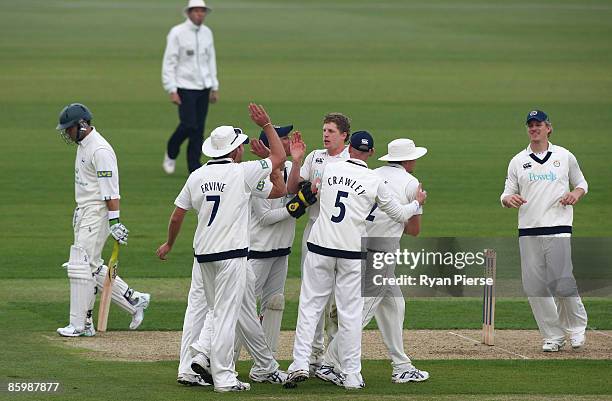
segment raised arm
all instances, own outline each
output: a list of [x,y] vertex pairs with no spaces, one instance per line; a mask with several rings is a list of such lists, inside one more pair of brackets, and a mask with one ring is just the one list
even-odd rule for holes
[[250,117],[256,124],[262,128],[268,140],[270,147],[270,158],[272,165],[272,170],[275,170],[282,166],[286,159],[285,150],[279,137],[271,122],[270,118],[263,107],[250,102],[249,107]]
[[306,149],[306,146],[301,137],[301,132],[295,131],[291,139],[290,148],[292,159],[292,165],[287,182],[287,193],[296,194],[299,189],[299,183],[309,177],[301,177],[301,169]]

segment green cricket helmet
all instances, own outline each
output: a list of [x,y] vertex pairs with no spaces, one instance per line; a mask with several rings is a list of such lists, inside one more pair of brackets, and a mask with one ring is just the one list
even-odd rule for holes
[[85,105],[78,103],[72,103],[64,108],[61,112],[59,116],[59,122],[56,128],[58,130],[63,130],[71,127],[77,124],[82,120],[87,121],[91,121],[93,118],[93,116],[89,109]]

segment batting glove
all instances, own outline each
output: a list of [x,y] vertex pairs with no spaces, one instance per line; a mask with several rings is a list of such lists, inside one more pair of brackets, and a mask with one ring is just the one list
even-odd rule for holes
[[109,220],[111,234],[116,241],[122,245],[126,245],[128,237],[129,230],[117,219],[112,219],[114,220]]
[[317,199],[316,195],[312,191],[311,183],[308,181],[303,181],[299,184],[300,188],[296,195],[286,206],[289,214],[296,219],[302,216],[305,212],[307,207],[312,205],[312,204],[316,203]]

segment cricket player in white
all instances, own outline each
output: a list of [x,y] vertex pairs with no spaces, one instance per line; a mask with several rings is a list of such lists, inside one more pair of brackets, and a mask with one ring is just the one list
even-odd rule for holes
[[[274,199],[252,198],[251,207],[249,263],[256,277],[255,294],[260,301],[260,318],[267,342],[274,354],[277,350],[283,313],[285,305],[284,290],[288,267],[288,261],[295,234],[295,227],[296,219],[291,215],[286,207],[291,198],[287,195],[280,198]],[[286,156],[291,156],[289,135],[294,126],[290,125],[275,128],[283,144]],[[251,141],[251,148],[255,154],[267,157],[268,142],[263,131],[258,141]],[[287,160],[281,171],[285,182],[288,178],[292,163]],[[256,152],[259,148],[263,152]]]
[[526,121],[530,144],[526,149],[520,152],[510,161],[504,191],[500,197],[503,207],[519,209],[518,217],[519,241],[523,285],[544,342],[542,350],[546,352],[555,352],[564,346],[567,335],[574,349],[584,347],[587,322],[587,314],[578,292],[573,273],[570,238],[572,233],[573,207],[588,191],[588,185],[580,169],[575,156],[565,148],[549,143],[549,137],[554,129],[545,112],[533,109],[528,115]]
[[[302,163],[306,148],[299,134],[293,136],[291,145],[292,167],[287,183],[287,189],[289,193],[297,193],[299,182],[308,181],[316,184],[321,181],[326,165],[348,160],[349,156],[347,143],[350,135],[350,118],[340,113],[328,113],[323,120],[323,139],[324,149],[313,150]],[[313,344],[313,350],[310,360],[310,365],[311,374],[321,366],[324,350],[324,332],[326,320],[325,316],[329,314],[333,302],[331,298],[326,308],[326,313],[322,314],[317,326]],[[319,207],[318,203],[308,208],[308,220],[302,236],[301,261],[301,269],[302,275],[307,251],[307,240],[315,221],[319,215]],[[327,326],[328,337],[330,341],[337,330],[336,323],[330,321]]]
[[[366,220],[375,203],[394,220],[404,223],[419,210],[421,204],[417,200],[407,205],[401,205],[385,187],[382,179],[364,163],[373,153],[373,138],[365,131],[358,131],[351,136],[349,150],[350,160],[327,166],[321,180],[320,197],[320,214],[315,223],[308,239],[308,251],[304,267],[300,294],[298,318],[293,353],[293,362],[289,368],[289,381],[298,382],[309,378],[309,362],[316,325],[333,288],[338,314],[338,328],[337,339],[339,347],[340,370],[344,378],[339,384],[348,389],[359,389],[365,386],[361,374],[361,317],[364,303],[361,294],[361,260],[365,258],[365,253],[362,249],[362,238],[366,236]],[[418,198],[425,200],[425,194],[422,190]]]
[[244,295],[247,277],[248,233],[244,228],[248,225],[250,196],[260,182],[283,163],[285,159],[283,147],[263,107],[250,103],[249,108],[251,119],[265,131],[271,146],[271,155],[268,159],[234,164],[233,159],[240,160],[244,149],[242,144],[248,137],[239,129],[228,126],[219,127],[213,131],[202,147],[203,154],[214,159],[191,174],[175,202],[176,207],[170,219],[167,241],[158,248],[157,255],[163,260],[172,249],[186,213],[190,209],[195,209],[198,215],[198,223],[193,243],[195,256],[200,265],[207,303],[213,310],[210,334],[210,365],[215,390],[220,392],[249,390],[250,386],[237,380],[233,362],[236,324]]
[[[118,171],[116,156],[112,147],[90,123],[93,117],[88,108],[80,103],[74,103],[65,107],[60,114],[57,128],[67,143],[75,143],[77,147],[75,166],[75,198],[77,205],[73,217],[74,243],[71,247],[69,261],[65,264],[70,282],[70,325],[57,329],[58,335],[71,337],[96,335],[92,315],[95,302],[96,288],[101,290],[107,273],[107,266],[103,265],[102,250],[109,234],[122,245],[127,244],[128,230],[119,220],[120,213],[119,209],[120,201]],[[113,282],[112,301],[132,315],[131,329],[136,329],[141,323],[151,295],[134,291],[118,275]]]
[[[415,368],[404,351],[403,340],[403,326],[405,311],[405,301],[401,290],[397,284],[390,287],[374,288],[373,292],[379,290],[377,295],[366,294],[362,316],[362,325],[364,329],[374,316],[391,358],[393,367],[392,383],[404,383],[428,380],[429,373]],[[418,198],[420,186],[418,180],[412,175],[417,159],[426,154],[428,149],[416,146],[411,139],[395,139],[388,144],[388,154],[378,159],[389,163],[375,170],[376,174],[382,179],[388,191],[403,205],[409,204]],[[394,252],[399,249],[402,234],[418,235],[420,231],[420,223],[422,212],[422,207],[404,224],[395,221],[375,206],[365,221],[369,239],[368,250]],[[340,365],[338,351],[339,345],[335,338],[328,345],[324,359],[324,364],[316,372],[317,377],[335,383],[343,378],[335,368]],[[385,276],[394,277],[394,264]]]

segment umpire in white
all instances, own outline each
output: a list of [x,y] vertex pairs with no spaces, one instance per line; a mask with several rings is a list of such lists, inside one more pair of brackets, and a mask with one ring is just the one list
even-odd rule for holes
[[184,11],[187,18],[184,22],[173,27],[168,34],[166,48],[163,56],[162,73],[162,82],[164,89],[169,95],[171,102],[177,105],[180,122],[168,142],[163,165],[164,171],[169,174],[174,173],[175,167],[181,144],[188,138],[187,158],[189,173],[200,167],[201,148],[203,140],[203,134],[209,103],[215,103],[218,99],[219,83],[217,77],[216,55],[212,31],[204,23],[206,16],[212,11],[203,0],[190,0]]
[[580,169],[575,156],[565,148],[550,143],[549,138],[554,129],[544,111],[534,110],[527,115],[526,122],[530,144],[510,161],[504,191],[500,197],[503,207],[519,209],[518,225],[523,287],[528,296],[530,304],[544,342],[542,349],[546,352],[557,352],[565,345],[567,335],[573,348],[581,348],[585,343],[585,332],[587,325],[587,314],[579,296],[573,273],[570,238],[572,233],[573,207],[588,191],[588,185]]
[[250,103],[249,108],[252,121],[264,129],[270,143],[271,153],[268,159],[234,164],[233,159],[241,160],[234,154],[244,152],[243,142],[249,138],[239,129],[229,126],[217,127],[204,144],[201,151],[213,159],[190,175],[185,185],[175,201],[176,207],[171,216],[167,241],[158,248],[157,255],[164,260],[174,244],[187,211],[194,208],[197,212],[198,222],[193,242],[194,254],[200,265],[208,305],[213,309],[211,328],[212,335],[210,361],[215,391],[224,392],[249,390],[251,386],[236,379],[233,357],[236,324],[244,293],[246,282],[249,238],[247,229],[249,218],[249,201],[251,194],[262,180],[282,165],[285,159],[284,149],[263,107]]

